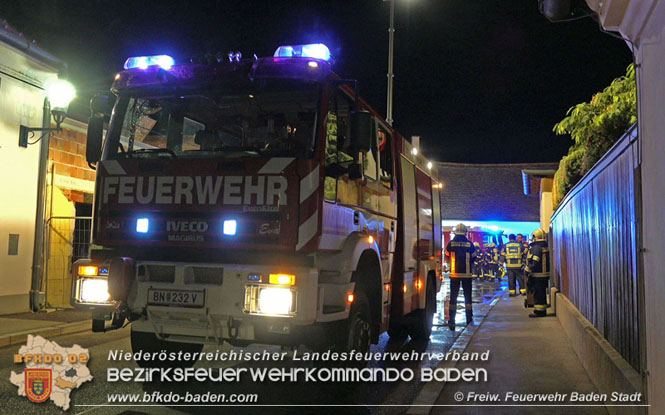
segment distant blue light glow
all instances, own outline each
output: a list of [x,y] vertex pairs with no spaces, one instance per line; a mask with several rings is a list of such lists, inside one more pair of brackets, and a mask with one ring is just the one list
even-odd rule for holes
[[146,69],[150,66],[159,66],[165,70],[169,70],[175,63],[174,59],[167,55],[156,55],[154,56],[147,56],[131,57],[126,60],[124,64],[124,69],[132,69],[137,68],[142,70]]
[[495,233],[503,230],[504,236],[506,236],[512,233],[516,234],[520,233],[526,235],[530,235],[536,229],[540,227],[540,223],[538,222],[499,221],[479,221],[461,220],[455,219],[457,220],[442,220],[442,227],[453,227],[460,223],[464,223],[467,227],[476,228],[480,228],[486,231]]
[[294,45],[286,45],[278,47],[273,57],[278,57],[289,58],[296,57],[320,59],[327,61],[331,61],[331,56],[329,48],[325,45],[320,43],[318,44]]
[[237,221],[235,220],[225,220],[223,223],[223,234],[225,235],[229,235],[231,236],[236,234],[237,230]]
[[147,233],[149,230],[149,219],[147,218],[138,218],[136,224],[136,232],[141,233]]

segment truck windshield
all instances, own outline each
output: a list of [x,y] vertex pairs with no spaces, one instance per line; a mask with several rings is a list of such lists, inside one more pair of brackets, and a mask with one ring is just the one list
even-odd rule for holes
[[169,157],[231,157],[272,156],[311,157],[314,151],[320,89],[319,84],[288,80],[264,80],[257,83],[233,86],[227,85],[223,88],[185,93],[181,91],[174,96],[121,96],[116,115],[124,118],[113,123],[116,127],[110,133],[107,141],[109,157],[146,158]]

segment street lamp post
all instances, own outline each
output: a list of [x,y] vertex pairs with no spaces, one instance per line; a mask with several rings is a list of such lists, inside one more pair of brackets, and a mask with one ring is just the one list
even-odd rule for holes
[[[45,205],[46,195],[46,177],[48,164],[50,132],[62,130],[61,125],[65,118],[69,104],[75,96],[75,88],[69,83],[62,80],[51,81],[46,86],[47,95],[44,100],[42,127],[28,127],[21,124],[19,132],[19,146],[27,147],[40,141],[40,153],[38,173],[36,216],[35,221],[35,235],[33,249],[33,258],[30,297],[30,308],[34,311],[39,311],[41,302],[41,285],[43,272],[44,254]],[[35,132],[42,132],[42,136],[30,144],[28,137]],[[56,128],[50,128],[50,119],[51,115],[56,123]]]
[[393,123],[392,108],[393,110],[393,81],[394,77],[393,68],[394,44],[394,10],[395,0],[384,0],[390,2],[390,16],[389,37],[388,71],[387,78],[387,113],[386,120],[391,127]]

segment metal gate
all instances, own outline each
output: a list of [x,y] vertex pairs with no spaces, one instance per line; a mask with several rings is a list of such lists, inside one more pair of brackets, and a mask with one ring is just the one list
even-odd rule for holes
[[44,288],[47,306],[53,308],[71,307],[69,303],[72,281],[72,265],[76,260],[87,257],[90,245],[92,217],[50,217],[46,222],[45,249],[45,263]]

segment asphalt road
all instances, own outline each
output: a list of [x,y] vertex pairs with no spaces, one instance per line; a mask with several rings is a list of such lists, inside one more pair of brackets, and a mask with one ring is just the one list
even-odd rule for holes
[[[440,362],[437,358],[403,362],[371,361],[369,367],[380,367],[411,368],[417,376],[414,381],[352,383],[316,382],[252,382],[248,375],[239,382],[201,382],[191,381],[187,383],[131,382],[107,382],[107,368],[136,368],[134,361],[112,361],[108,359],[109,351],[118,350],[131,351],[129,339],[129,327],[121,330],[100,334],[89,332],[58,337],[53,340],[63,347],[69,347],[76,343],[89,350],[91,358],[88,364],[94,379],[71,392],[71,407],[68,412],[74,414],[160,414],[228,413],[239,414],[341,413],[346,414],[400,414],[405,412],[422,387],[419,374],[422,367],[436,367]],[[90,406],[95,405],[109,405],[108,394],[167,394],[171,392],[182,394],[189,393],[238,394],[258,394],[258,406],[233,406],[229,407],[156,404],[148,406],[144,403],[127,406]],[[63,412],[51,402],[35,404],[17,395],[16,387],[9,382],[10,371],[21,372],[25,365],[13,363],[13,355],[20,346],[0,348],[0,414],[59,414]],[[431,352],[446,352],[454,342],[463,327],[459,326],[454,333],[443,324],[447,319],[443,312],[447,307],[447,292],[441,292],[438,296],[438,309],[434,319],[434,329],[429,342],[420,344],[410,341],[395,344],[384,332],[378,345],[373,346],[372,351]],[[263,367],[310,368],[321,367],[320,363],[297,361],[288,358],[281,362],[240,362],[200,361],[194,366],[206,368],[234,367],[259,368]],[[493,298],[499,286],[488,282],[477,282],[474,286],[474,303],[487,303]],[[244,350],[282,352],[280,348],[275,346],[253,345]],[[205,346],[204,351],[227,351],[232,348],[226,344],[222,346]],[[457,323],[464,323],[463,302],[460,295]],[[315,405],[350,405],[336,407]]]

